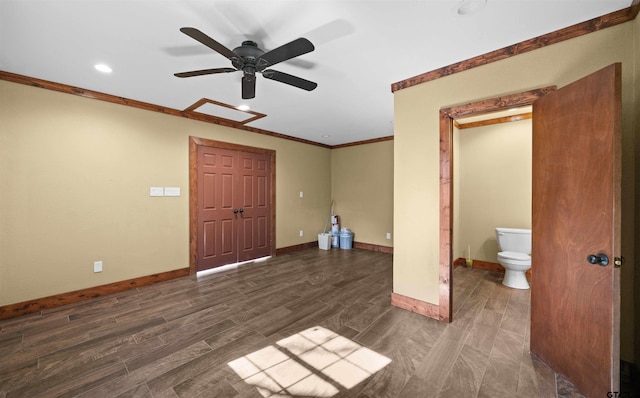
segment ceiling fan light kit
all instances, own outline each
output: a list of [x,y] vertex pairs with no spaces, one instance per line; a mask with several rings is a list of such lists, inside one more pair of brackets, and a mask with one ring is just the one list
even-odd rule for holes
[[267,52],[260,49],[254,41],[244,41],[241,45],[232,50],[219,43],[196,28],[184,27],[180,31],[229,59],[233,67],[217,68],[175,73],[174,75],[181,78],[213,74],[226,73],[239,71],[243,72],[241,92],[242,92],[242,99],[250,99],[255,97],[256,73],[261,73],[263,77],[309,91],[315,90],[317,83],[276,70],[266,68],[312,51],[316,49],[311,42],[304,38],[297,39]]

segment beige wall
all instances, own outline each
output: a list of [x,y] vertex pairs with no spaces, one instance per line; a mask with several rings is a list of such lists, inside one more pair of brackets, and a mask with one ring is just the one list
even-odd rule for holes
[[[341,148],[332,150],[331,156],[332,160],[332,193],[334,201],[334,212],[339,215],[340,227],[346,227],[354,233],[354,241],[384,246],[393,246],[393,240],[386,240],[386,232],[392,233],[393,229],[393,140]],[[327,203],[327,214],[329,207]]]
[[[276,248],[284,247],[317,240],[315,233],[322,229],[331,197],[331,150],[323,148],[248,132],[7,82],[0,80],[0,306],[189,266],[188,197],[188,137],[193,136],[276,150]],[[181,188],[181,197],[149,197],[149,186],[172,186]],[[103,260],[103,273],[93,273],[94,260]],[[304,237],[298,237],[301,229],[306,232]],[[304,198],[299,198],[299,191],[304,191]]]
[[[634,85],[635,52],[640,45],[637,35],[637,21],[630,22],[534,51],[399,91],[394,94],[395,130],[394,157],[394,292],[431,303],[438,304],[439,222],[439,109],[450,106],[551,85],[563,86],[615,62],[622,62],[623,144],[623,233],[622,242],[624,255],[629,264],[634,264],[634,153],[633,119],[638,110],[637,90]],[[634,287],[624,279],[633,276],[632,266],[623,269],[622,326],[623,358],[629,358],[630,344],[628,337],[633,335],[633,315],[629,293]]]
[[458,167],[454,169],[454,195],[457,204],[454,208],[454,218],[456,227],[453,231],[453,258],[466,258],[469,245],[471,249],[471,258],[477,260],[497,262],[498,248],[495,235],[495,227],[531,228],[532,132],[531,119],[515,122],[498,124],[466,129],[454,129],[454,135],[458,135],[457,144],[453,156]]

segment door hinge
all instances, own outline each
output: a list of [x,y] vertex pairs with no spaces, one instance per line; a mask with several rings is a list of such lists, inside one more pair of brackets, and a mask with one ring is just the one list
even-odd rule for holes
[[622,262],[623,264],[624,259],[623,257],[614,257],[614,268],[621,268]]

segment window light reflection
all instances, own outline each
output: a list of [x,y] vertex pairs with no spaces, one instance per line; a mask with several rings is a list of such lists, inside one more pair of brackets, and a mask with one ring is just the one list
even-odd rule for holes
[[388,365],[392,360],[320,326],[316,326],[276,342],[277,346],[269,346],[227,363],[245,382],[256,387],[263,397],[303,396],[312,397],[331,397],[343,390],[352,388]]

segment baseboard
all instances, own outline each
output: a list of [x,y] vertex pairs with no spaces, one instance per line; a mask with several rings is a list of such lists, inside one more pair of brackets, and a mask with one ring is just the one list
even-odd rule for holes
[[19,303],[12,304],[0,307],[0,320],[28,314],[69,304],[85,301],[90,299],[124,291],[165,281],[182,277],[189,275],[189,267],[170,271],[131,279],[75,291],[31,300]]
[[393,254],[393,247],[378,245],[366,243],[356,242],[354,242],[353,245],[354,248],[362,249],[376,252],[380,252],[389,254]]
[[431,303],[426,302],[412,298],[395,293],[391,293],[391,305],[400,308],[434,319],[439,320],[439,306]]
[[[503,273],[505,272],[504,268],[498,263],[491,262],[480,260],[472,260],[472,268],[490,271]],[[454,260],[454,269],[459,266],[466,266],[466,259],[462,258],[457,258],[459,259]],[[528,269],[525,273],[528,279],[531,280],[532,273],[532,269]]]
[[[315,241],[305,243],[276,249],[276,255],[285,254],[301,250],[304,250],[318,247],[318,243],[319,242]],[[353,242],[353,246],[354,248],[384,253],[393,254],[393,247],[384,246],[366,243],[357,242]]]
[[453,261],[453,265],[454,269],[460,266],[466,266],[466,259],[462,258],[458,258]]
[[[499,263],[491,262],[480,260],[472,260],[472,268],[480,269],[485,270],[504,273],[505,271],[503,267]],[[459,258],[454,261],[454,267],[461,266],[466,266],[466,259],[463,258]]]
[[276,249],[276,256],[279,255],[295,252],[297,251],[304,250],[312,248],[317,248],[318,246],[318,242],[316,241],[311,241],[313,242],[309,242],[301,244],[290,246],[279,248]]

